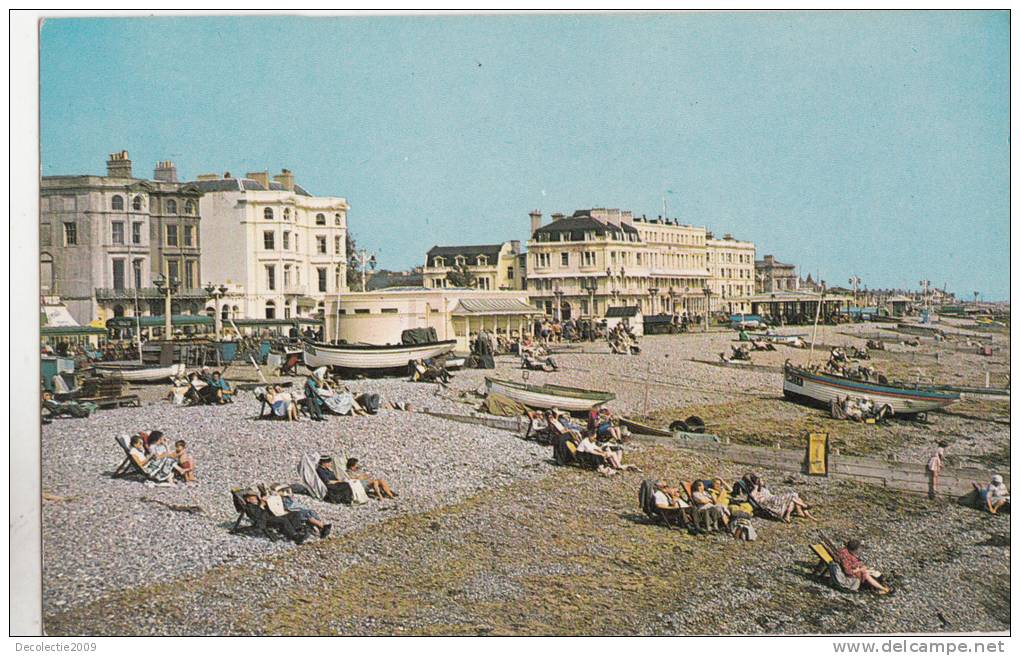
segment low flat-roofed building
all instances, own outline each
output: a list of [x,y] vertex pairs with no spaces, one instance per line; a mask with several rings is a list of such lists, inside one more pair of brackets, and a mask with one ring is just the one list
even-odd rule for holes
[[517,335],[531,330],[533,319],[543,312],[529,304],[526,291],[502,291],[456,288],[397,287],[376,291],[348,293],[331,302],[326,318],[326,338],[331,341],[337,338],[348,343],[400,344],[403,330],[418,328],[435,328],[439,340],[457,339],[456,352],[470,351],[470,337],[483,328],[500,334]]

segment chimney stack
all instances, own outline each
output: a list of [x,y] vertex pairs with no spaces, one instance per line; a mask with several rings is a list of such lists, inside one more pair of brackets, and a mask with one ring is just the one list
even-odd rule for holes
[[274,176],[273,180],[281,184],[287,191],[294,191],[294,174],[289,170],[284,168],[279,175]]
[[214,181],[219,179],[218,175],[214,173],[210,174],[200,174],[196,177],[198,181]]
[[516,255],[521,253],[521,244],[519,240],[511,240],[511,252]]
[[266,190],[270,190],[269,175],[268,171],[263,171],[261,172],[248,172],[245,177],[259,183]]
[[172,161],[168,160],[158,161],[154,173],[154,180],[162,182],[167,182],[174,183],[178,182],[177,173],[175,165]]
[[551,216],[552,221],[554,222],[564,218],[564,214],[562,213],[556,212],[558,213],[553,213]]
[[128,151],[123,150],[116,153],[111,153],[107,162],[107,173],[108,177],[117,178],[132,178],[131,162],[128,156]]
[[532,235],[541,227],[542,223],[542,213],[535,209],[529,215],[531,219],[531,233]]

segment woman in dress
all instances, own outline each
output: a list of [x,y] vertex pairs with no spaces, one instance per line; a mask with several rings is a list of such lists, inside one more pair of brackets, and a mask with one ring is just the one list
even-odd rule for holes
[[777,494],[771,492],[762,478],[756,475],[751,475],[752,488],[749,496],[764,510],[769,514],[786,523],[791,523],[791,516],[795,515],[811,519],[815,519],[809,512],[809,505],[802,500],[796,492],[788,492]]
[[698,511],[698,515],[704,522],[705,530],[708,530],[710,521],[719,531],[719,524],[728,529],[730,512],[726,506],[716,502],[712,495],[706,492],[704,482],[700,480],[693,482],[691,497]]
[[298,420],[297,404],[293,400],[290,394],[283,391],[279,384],[267,389],[266,399],[270,404],[275,416],[292,421]]

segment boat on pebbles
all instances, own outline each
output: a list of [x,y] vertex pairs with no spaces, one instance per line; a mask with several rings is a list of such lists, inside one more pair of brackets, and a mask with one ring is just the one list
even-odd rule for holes
[[96,374],[102,376],[117,376],[128,382],[166,382],[184,373],[185,365],[180,363],[167,365],[143,365],[136,362],[111,362],[107,363],[97,364],[93,367]]
[[534,385],[485,377],[487,392],[499,394],[510,398],[530,408],[541,409],[555,408],[571,412],[582,412],[616,399],[615,394],[609,392],[568,387],[549,384],[543,385]]
[[308,368],[313,369],[323,366],[350,371],[369,371],[406,370],[409,361],[437,357],[453,351],[457,340],[440,341],[415,344],[385,345],[355,344],[330,344],[307,341],[303,344],[304,362]]
[[960,399],[959,392],[935,388],[892,383],[881,384],[874,382],[855,380],[841,376],[814,371],[795,366],[787,362],[784,368],[783,392],[785,397],[795,401],[829,408],[832,400],[849,397],[870,399],[877,407],[887,404],[899,415],[912,415],[945,408]]

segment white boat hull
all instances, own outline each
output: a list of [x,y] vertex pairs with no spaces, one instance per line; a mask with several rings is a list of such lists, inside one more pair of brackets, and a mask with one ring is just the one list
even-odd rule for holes
[[956,399],[928,399],[911,396],[909,392],[897,393],[886,393],[847,386],[843,387],[836,384],[822,383],[799,375],[794,372],[787,372],[784,376],[783,390],[785,395],[805,398],[827,406],[834,399],[845,399],[848,395],[852,398],[867,398],[877,406],[889,404],[896,414],[906,415],[932,411],[943,408],[953,403]]
[[162,382],[181,375],[185,372],[185,364],[171,364],[173,365],[135,368],[105,367],[101,365],[94,366],[97,374],[110,376],[116,375],[128,382]]
[[304,362],[307,367],[313,369],[323,366],[355,370],[382,370],[406,367],[410,360],[432,358],[452,351],[456,341],[451,341],[418,345],[402,345],[390,347],[364,348],[345,348],[341,346],[310,344],[304,345]]
[[495,380],[487,380],[487,388],[490,393],[497,393],[503,395],[531,408],[546,409],[556,408],[561,410],[573,412],[585,411],[604,402],[578,398],[546,394],[504,385]]

